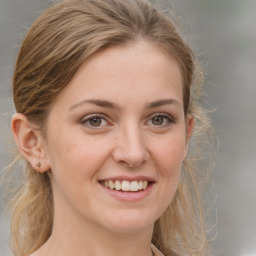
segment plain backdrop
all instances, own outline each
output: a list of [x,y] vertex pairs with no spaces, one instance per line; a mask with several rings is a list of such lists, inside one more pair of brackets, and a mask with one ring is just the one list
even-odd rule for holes
[[[208,105],[216,110],[212,115],[214,126],[220,142],[219,149],[215,159],[216,164],[212,175],[217,195],[213,208],[211,223],[217,221],[216,238],[212,244],[215,250],[214,255],[233,256],[256,256],[256,122],[256,0],[173,0],[173,5],[178,15],[182,17],[184,26],[188,33],[187,39],[196,53],[199,59],[205,63],[204,68],[207,74],[205,88],[208,95]],[[28,28],[41,12],[50,5],[50,0],[0,0],[0,171],[10,162],[9,153],[10,118],[14,111],[11,98],[11,82],[13,67],[20,43]],[[1,196],[0,221],[0,256],[8,256],[8,220],[3,215],[5,200]],[[217,210],[217,218],[214,214]]]

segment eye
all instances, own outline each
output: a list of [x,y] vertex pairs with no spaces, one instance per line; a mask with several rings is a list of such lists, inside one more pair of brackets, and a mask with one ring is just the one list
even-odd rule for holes
[[85,117],[80,121],[82,125],[84,125],[91,128],[98,128],[102,127],[107,126],[108,122],[107,121],[104,117],[96,115],[90,115]]
[[151,117],[150,121],[149,121],[151,125],[156,126],[164,127],[170,125],[168,124],[174,123],[173,118],[170,116],[166,114],[157,114],[152,117]]
[[88,120],[88,121],[91,126],[95,127],[99,127],[100,126],[102,122],[102,118],[98,117],[95,117]]
[[162,125],[164,122],[164,117],[162,116],[156,116],[152,118],[152,123],[155,125]]

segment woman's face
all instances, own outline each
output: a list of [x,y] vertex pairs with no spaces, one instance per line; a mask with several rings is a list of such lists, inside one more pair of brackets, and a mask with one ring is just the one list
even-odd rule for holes
[[96,226],[101,229],[124,233],[129,232],[137,232],[152,227],[155,220],[160,217],[172,200],[179,181],[181,166],[187,151],[187,135],[186,122],[183,110],[182,77],[176,62],[153,45],[144,42],[140,42],[133,45],[125,46],[116,46],[105,50],[91,57],[81,68],[55,101],[51,109],[47,125],[47,136],[45,144],[48,162],[51,169],[54,198],[55,216],[60,218]]

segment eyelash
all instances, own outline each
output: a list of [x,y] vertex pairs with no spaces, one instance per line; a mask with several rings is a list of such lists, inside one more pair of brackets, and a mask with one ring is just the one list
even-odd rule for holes
[[[86,126],[92,129],[100,129],[98,128],[102,127],[102,122],[105,122],[109,124],[109,123],[106,118],[107,117],[102,116],[104,115],[98,114],[93,114],[82,118],[80,121],[81,124]],[[99,119],[101,121],[99,126],[93,126],[92,124],[88,123],[94,119]]]
[[[101,114],[93,114],[88,116],[83,117],[80,121],[81,124],[86,126],[92,129],[99,129],[103,126],[111,124],[108,122],[107,118]],[[152,115],[151,114],[149,121],[148,119],[147,123],[150,122],[152,123],[150,125],[161,128],[162,127],[166,127],[170,125],[171,124],[175,123],[175,122],[172,116],[169,115],[164,113],[156,113]],[[158,124],[160,125],[153,124],[153,119],[155,118],[162,118],[164,123],[165,124]],[[100,121],[99,126],[94,126],[88,122],[94,121],[92,120],[94,119],[99,119]],[[104,122],[106,123],[102,125],[102,122]]]
[[[151,115],[151,116],[149,120],[150,121],[152,126],[159,127],[166,127],[170,125],[171,124],[175,123],[174,118],[171,116],[167,114],[163,113],[158,113]],[[152,123],[152,122],[154,118],[162,118],[164,123],[164,124],[157,125],[153,124]]]

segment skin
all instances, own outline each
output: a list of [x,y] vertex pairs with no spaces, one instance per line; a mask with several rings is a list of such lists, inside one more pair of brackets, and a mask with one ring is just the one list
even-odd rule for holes
[[[12,121],[12,129],[18,145],[25,158],[40,172],[50,170],[54,199],[54,225],[52,235],[46,243],[32,256],[101,255],[151,255],[150,246],[154,222],[160,217],[172,200],[179,181],[182,162],[186,156],[188,143],[193,127],[193,118],[185,118],[183,110],[182,77],[177,63],[158,48],[144,41],[131,45],[112,47],[94,55],[83,65],[67,86],[58,96],[51,108],[47,123],[47,135],[44,139],[39,132],[33,129],[22,114],[15,114]],[[126,198],[120,199],[115,196],[99,182],[117,177],[125,179],[143,177],[149,178],[152,183],[146,194],[139,199]],[[36,166],[39,160],[41,167]]]

